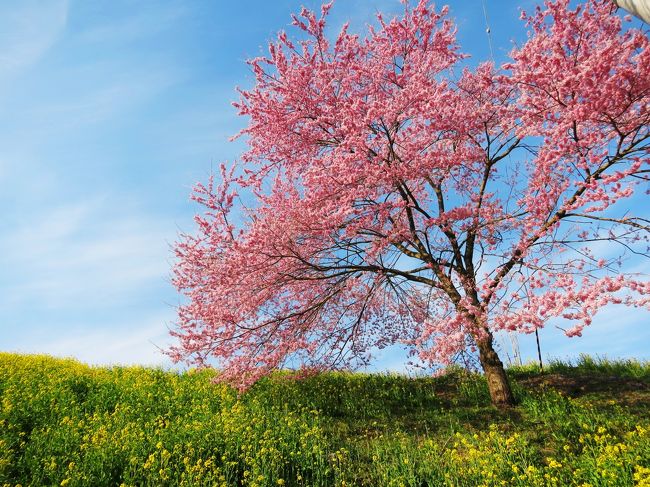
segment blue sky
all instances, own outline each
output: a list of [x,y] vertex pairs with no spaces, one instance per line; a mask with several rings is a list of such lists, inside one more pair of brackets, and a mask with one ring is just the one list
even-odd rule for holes
[[[194,183],[204,181],[218,162],[235,159],[243,144],[226,141],[243,126],[230,104],[236,97],[235,86],[249,86],[252,80],[244,60],[259,55],[272,35],[290,24],[290,13],[298,11],[302,3],[315,9],[319,2],[286,0],[198,1],[113,1],[15,0],[0,3],[0,203],[4,209],[0,223],[0,350],[45,353],[101,364],[122,363],[167,364],[157,348],[168,345],[167,326],[174,321],[178,295],[169,282],[170,248],[179,231],[191,231],[196,207],[187,198]],[[544,356],[575,357],[581,352],[650,358],[648,315],[621,309],[606,309],[580,339],[567,339],[551,325],[541,333]],[[488,59],[489,53],[481,1],[449,1],[463,50],[478,60]],[[532,1],[486,0],[497,62],[510,50],[511,40],[522,41],[525,30],[519,21],[518,7],[531,8]],[[375,11],[398,12],[401,7],[397,0],[339,0],[331,14],[334,31],[349,19],[356,31],[372,19]],[[403,370],[403,354],[387,350],[377,361],[376,369]],[[533,359],[534,338],[520,337],[524,359]]]

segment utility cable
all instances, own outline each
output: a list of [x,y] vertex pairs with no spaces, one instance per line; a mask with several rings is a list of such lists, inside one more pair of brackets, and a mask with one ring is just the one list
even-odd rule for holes
[[488,43],[490,52],[490,56],[493,63],[495,63],[493,48],[492,43],[491,30],[490,28],[488,16],[486,4],[486,0],[482,0],[482,4],[485,22],[486,28],[486,34],[488,39]]

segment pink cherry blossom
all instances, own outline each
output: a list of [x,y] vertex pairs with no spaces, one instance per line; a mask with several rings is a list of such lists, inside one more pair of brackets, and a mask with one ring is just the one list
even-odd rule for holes
[[[347,24],[331,43],[326,34],[328,3],[318,15],[305,9],[294,19],[295,39],[283,32],[269,46],[269,55],[249,61],[256,85],[242,90],[235,106],[249,124],[240,134],[249,146],[238,163],[222,167],[220,176],[196,187],[193,198],[203,206],[195,234],[185,235],[177,245],[174,284],[188,299],[179,309],[178,344],[169,351],[174,358],[203,366],[216,363],[222,368],[219,377],[243,389],[273,370],[289,365],[316,370],[368,364],[373,350],[397,344],[410,348],[425,363],[446,364],[467,347],[477,347],[495,404],[510,403],[513,398],[491,340],[497,329],[531,333],[555,317],[574,322],[567,335],[580,335],[601,307],[614,303],[650,308],[650,285],[643,277],[625,274],[611,251],[648,253],[649,215],[631,215],[629,201],[647,191],[650,166],[650,52],[646,35],[638,29],[623,30],[610,1],[590,0],[572,11],[567,0],[549,0],[533,13],[521,15],[530,30],[527,42],[510,52],[510,61],[499,68],[488,62],[467,69],[445,7],[440,12],[423,0],[413,7],[406,3],[403,16],[389,20],[380,15],[364,37],[348,33]],[[607,256],[594,254],[600,241],[608,241]]]

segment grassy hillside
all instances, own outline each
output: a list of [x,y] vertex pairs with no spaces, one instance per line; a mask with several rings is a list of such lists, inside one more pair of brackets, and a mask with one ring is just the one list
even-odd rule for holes
[[440,378],[407,379],[401,376],[330,373],[299,381],[270,378],[241,397],[227,387],[212,384],[209,372],[177,374],[139,367],[92,368],[71,360],[0,353],[0,486],[154,486],[181,485],[314,486],[337,485],[397,486],[480,485],[609,486],[650,485],[650,363],[594,361],[586,358],[576,365],[556,363],[542,376],[531,367],[509,370],[520,405],[503,413],[491,407],[483,377],[456,371]]

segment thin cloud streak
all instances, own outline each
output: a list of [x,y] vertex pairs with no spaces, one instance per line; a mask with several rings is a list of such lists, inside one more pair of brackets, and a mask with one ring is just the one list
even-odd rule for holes
[[149,215],[132,214],[118,218],[112,215],[108,200],[98,198],[90,201],[83,201],[52,209],[17,227],[4,230],[5,236],[0,242],[0,262],[5,270],[6,284],[0,283],[0,302],[3,307],[16,307],[25,302],[33,302],[33,297],[37,295],[40,305],[49,309],[56,308],[100,306],[105,307],[132,299],[134,293],[144,286],[157,287],[164,285],[169,272],[169,250],[167,241],[173,228],[169,222],[153,220]]
[[9,77],[37,62],[57,41],[65,28],[68,15],[68,0],[38,1],[5,2],[0,8],[0,81],[5,80]]
[[42,333],[35,339],[16,341],[9,347],[10,351],[21,353],[42,353],[45,349],[49,355],[66,358],[71,357],[91,365],[149,365],[157,366],[164,365],[171,366],[171,360],[160,351],[170,343],[165,322],[172,318],[173,313],[154,314],[139,321],[104,323],[101,329],[90,331],[84,327],[72,327],[68,324],[53,325],[50,331]]

